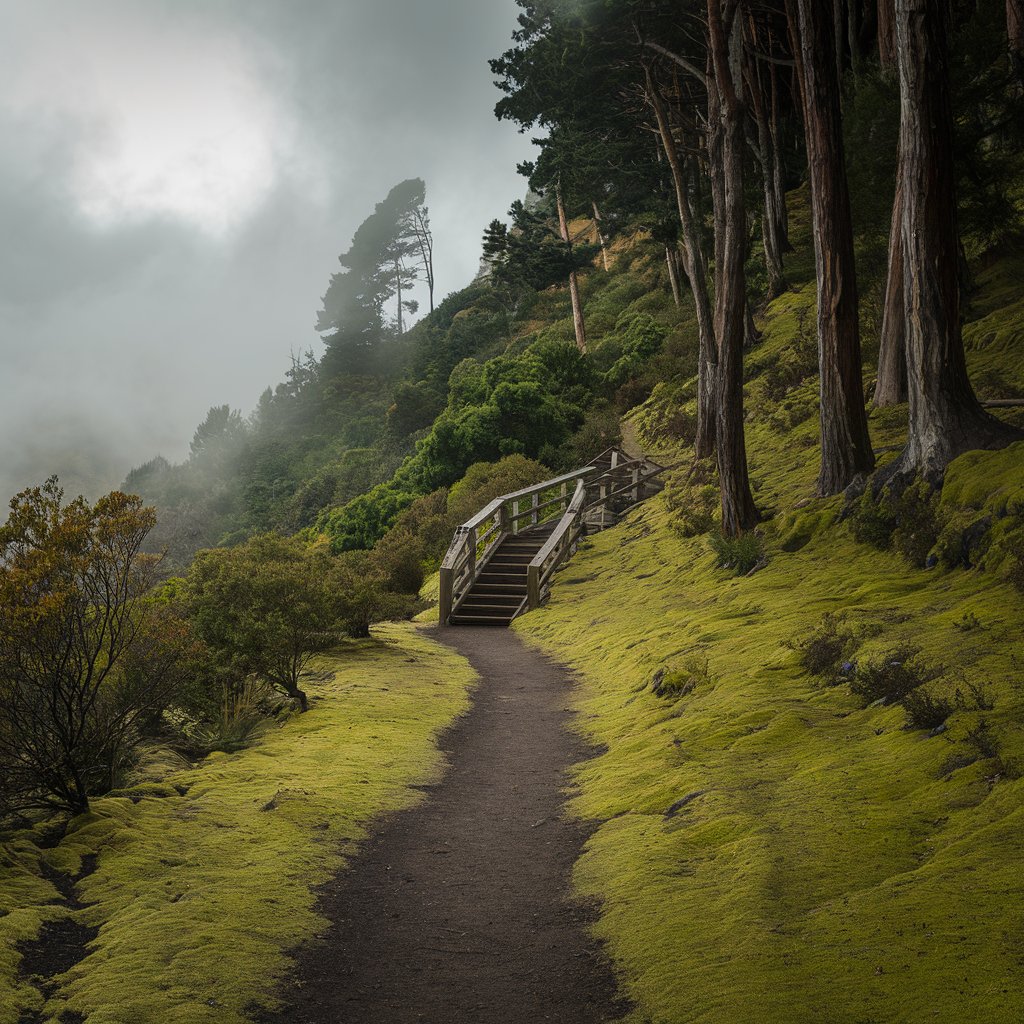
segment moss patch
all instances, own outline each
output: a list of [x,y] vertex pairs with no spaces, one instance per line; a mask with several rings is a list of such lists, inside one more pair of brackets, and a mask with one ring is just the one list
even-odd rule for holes
[[[1012,657],[1024,629],[1024,609],[1016,593],[975,572],[926,573],[853,541],[846,526],[810,539],[795,553],[776,551],[766,569],[738,580],[715,568],[702,538],[680,539],[669,527],[669,515],[657,499],[590,544],[572,565],[577,582],[555,585],[549,607],[516,621],[519,633],[580,671],[576,702],[585,734],[608,751],[577,769],[576,813],[602,822],[576,869],[576,885],[605,906],[599,927],[638,1006],[634,1022],[932,1021],[938,1018],[1018,1021],[1024,1008],[1024,970],[1018,951],[1024,932],[1019,906],[1024,895],[1024,783],[1015,777],[1024,766],[1019,669]],[[857,657],[874,656],[909,641],[948,670],[930,689],[949,695],[966,680],[985,682],[996,702],[993,711],[960,710],[941,736],[906,731],[901,707],[862,708],[846,686],[823,687],[804,670],[787,642],[809,634],[825,613],[843,610],[859,638]],[[708,678],[675,701],[656,696],[650,685],[660,667],[675,672],[693,658],[707,659]],[[983,715],[997,739],[1001,759],[982,758],[966,737]],[[967,632],[955,626],[969,610],[984,628]],[[676,814],[665,816],[674,802],[696,793]]]
[[[241,1024],[247,1008],[270,1005],[274,984],[289,968],[286,950],[324,929],[326,922],[315,913],[315,888],[341,869],[375,816],[409,806],[421,797],[413,787],[435,779],[443,767],[434,739],[466,706],[474,675],[464,660],[406,624],[375,628],[373,639],[348,646],[314,667],[334,677],[309,687],[314,700],[310,713],[269,729],[259,744],[234,755],[214,754],[196,768],[168,777],[170,788],[96,800],[93,814],[74,821],[65,839],[53,850],[42,850],[25,834],[0,847],[0,1024],[15,1024],[22,1009],[40,1010],[51,1021],[66,1009],[81,1013],[92,1024]],[[79,885],[79,897],[88,905],[74,916],[101,929],[86,958],[60,979],[59,989],[46,1005],[36,988],[17,981],[17,942],[36,936],[43,920],[68,914],[53,886],[41,874],[41,862],[74,874],[89,853],[99,853],[97,870]]]

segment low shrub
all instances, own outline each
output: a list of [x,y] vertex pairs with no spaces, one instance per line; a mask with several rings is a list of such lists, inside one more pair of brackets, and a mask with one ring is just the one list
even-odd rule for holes
[[859,667],[850,679],[851,691],[867,705],[877,702],[888,704],[899,702],[914,690],[941,675],[943,671],[942,667],[929,665],[919,659],[919,649],[909,645],[903,645]]
[[842,674],[853,671],[853,664],[847,660],[856,643],[853,633],[840,617],[832,613],[826,613],[817,628],[808,636],[791,645],[799,652],[800,662],[804,669],[814,675],[837,681]]
[[713,680],[709,668],[708,658],[694,655],[683,660],[679,667],[671,669],[661,668],[655,674],[652,680],[652,691],[655,696],[667,698],[681,697],[689,694],[699,686],[708,686]]
[[917,730],[933,730],[944,724],[955,709],[953,704],[944,698],[934,696],[921,689],[913,689],[902,700],[906,716],[906,728]]
[[675,475],[667,482],[664,493],[667,508],[674,516],[670,526],[674,533],[683,537],[691,537],[710,532],[714,527],[719,507],[719,493],[715,478],[715,467],[709,459],[696,462],[685,474]]
[[746,575],[768,563],[762,536],[754,530],[735,537],[729,537],[714,533],[709,538],[710,545],[716,556],[718,566],[722,568],[733,568],[737,576]]
[[897,524],[897,515],[887,495],[882,495],[877,501],[873,496],[869,487],[858,500],[850,517],[853,534],[858,542],[869,544],[881,550],[889,548]]

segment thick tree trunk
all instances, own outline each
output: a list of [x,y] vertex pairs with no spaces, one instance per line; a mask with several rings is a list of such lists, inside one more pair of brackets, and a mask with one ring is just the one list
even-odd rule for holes
[[839,85],[832,56],[836,46],[832,21],[815,0],[797,0],[799,19],[797,33],[801,42],[805,105],[804,115],[814,229],[818,302],[817,326],[820,380],[821,462],[817,491],[823,496],[843,491],[859,473],[869,472],[874,465],[864,403],[852,224],[843,148]]
[[716,263],[715,332],[718,342],[718,381],[717,456],[722,506],[722,526],[724,534],[734,536],[755,526],[759,519],[749,484],[743,417],[743,353],[746,311],[744,260],[746,256],[747,230],[744,191],[744,116],[741,99],[742,81],[742,39],[735,0],[707,0],[710,57],[713,73],[709,78],[709,116],[717,119],[712,159],[719,169],[712,176],[716,186],[716,222],[724,225],[720,245],[716,239]]
[[[584,320],[576,271],[571,271],[569,275],[569,286],[574,326],[576,344],[579,351],[585,353],[587,349]],[[560,186],[556,190],[556,202],[561,236],[566,245],[571,247],[571,241]]]
[[883,72],[890,73],[896,71],[895,0],[877,0],[877,32],[879,63]]
[[953,154],[953,126],[947,48],[947,0],[896,0],[897,50],[901,98],[900,167],[903,208],[904,289],[909,409],[908,445],[892,470],[891,478],[907,478],[918,472],[930,483],[939,484],[950,461],[966,450],[1001,447],[1021,435],[983,411],[970,385],[962,342],[959,267],[960,252]]
[[902,241],[903,195],[900,179],[901,173],[898,169],[890,232],[888,255],[888,273],[883,308],[876,383],[874,398],[875,406],[882,407],[895,405],[907,400],[907,377],[905,347],[904,260]]
[[678,307],[681,302],[681,292],[675,253],[673,251],[672,247],[666,246],[665,252],[668,274],[674,302],[674,305]]
[[698,458],[708,457],[714,451],[716,434],[715,385],[717,358],[714,319],[707,286],[707,258],[705,253],[702,230],[691,206],[685,170],[677,149],[665,104],[658,88],[648,69],[646,77],[648,97],[656,119],[664,153],[671,170],[681,228],[681,255],[695,305],[698,328],[698,416],[695,451]]

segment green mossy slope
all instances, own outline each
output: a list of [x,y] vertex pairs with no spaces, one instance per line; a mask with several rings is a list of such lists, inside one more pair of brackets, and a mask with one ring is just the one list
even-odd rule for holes
[[[752,577],[735,579],[716,568],[702,541],[675,538],[664,506],[655,500],[618,529],[598,536],[556,583],[550,607],[517,621],[519,633],[580,671],[577,705],[585,733],[608,752],[578,768],[575,813],[602,821],[575,873],[579,888],[605,905],[599,927],[638,1006],[636,1022],[899,1021],[954,1020],[1019,1021],[1023,1012],[1024,782],[1016,778],[1024,764],[1019,661],[1024,612],[1019,593],[976,574],[959,572],[940,577],[908,568],[899,558],[853,543],[842,528],[774,561]],[[864,638],[858,658],[888,650],[904,639],[922,647],[927,658],[956,668],[937,689],[951,689],[964,677],[986,683],[996,709],[984,714],[998,739],[1003,765],[979,756],[964,740],[983,713],[958,712],[940,737],[905,730],[900,707],[863,708],[846,687],[817,686],[785,642],[808,634],[825,612],[843,610]],[[679,700],[655,698],[649,684],[657,668],[679,666],[695,653],[707,658],[710,679]],[[968,611],[982,624],[969,632],[956,627]],[[676,800],[700,792],[672,817],[664,813]]]
[[[434,742],[438,733],[466,708],[474,675],[465,661],[407,624],[376,628],[373,640],[354,643],[315,665],[318,672],[334,674],[311,688],[313,710],[269,730],[257,745],[235,755],[215,754],[194,769],[169,776],[164,785],[97,801],[93,814],[75,821],[59,847],[41,852],[25,835],[0,848],[0,1024],[16,1024],[21,1008],[43,1010],[45,1020],[55,1020],[65,1008],[79,1012],[93,1024],[236,1024],[248,1007],[267,1005],[275,982],[288,967],[286,951],[325,926],[315,910],[315,888],[342,867],[374,816],[408,806],[420,797],[414,787],[436,778],[443,764]],[[36,935],[42,921],[67,914],[53,886],[40,875],[40,859],[59,871],[76,873],[86,854],[99,853],[97,869],[78,886],[86,908],[75,915],[82,923],[101,927],[86,959],[62,978],[56,995],[45,1005],[37,989],[17,980],[16,942]],[[141,792],[172,794],[139,798]]]
[[[798,1020],[850,1024],[968,1020],[997,1024],[1024,1020],[1024,641],[1024,599],[1000,571],[1020,524],[1024,442],[1002,452],[969,453],[950,467],[939,511],[954,525],[992,518],[985,570],[915,569],[899,555],[856,542],[839,500],[813,500],[818,454],[815,379],[801,381],[799,368],[780,402],[765,395],[772,366],[813,355],[813,288],[805,286],[783,296],[768,311],[764,339],[749,357],[747,448],[757,503],[772,516],[762,529],[769,562],[763,569],[740,579],[718,567],[705,536],[681,537],[680,524],[699,489],[674,486],[586,544],[555,580],[550,604],[514,624],[521,636],[578,670],[579,728],[606,752],[577,768],[574,813],[601,822],[576,869],[576,886],[604,906],[598,927],[636,1004],[633,1024],[789,1024]],[[826,613],[836,614],[855,639],[851,658],[863,665],[910,643],[943,674],[923,689],[957,707],[942,732],[908,728],[901,705],[865,707],[844,682],[830,686],[804,669],[795,646],[819,628]],[[983,291],[973,317],[1000,325],[996,341],[980,342],[980,328],[969,327],[971,371],[1008,390],[1018,385],[1022,339],[1013,311]],[[662,384],[634,419],[649,451],[664,420],[689,399],[689,384]],[[876,447],[894,449],[902,442],[906,409],[873,411],[870,424]],[[661,668],[694,686],[681,696],[656,696],[651,684]],[[954,698],[981,684],[984,700]],[[996,267],[986,278],[994,285],[1005,277]]]

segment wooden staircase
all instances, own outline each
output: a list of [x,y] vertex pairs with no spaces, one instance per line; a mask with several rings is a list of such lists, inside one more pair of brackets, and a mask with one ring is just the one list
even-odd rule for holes
[[457,625],[507,626],[524,607],[528,599],[527,576],[529,565],[547,541],[556,526],[556,521],[508,536],[498,544],[455,611],[449,618],[449,624]]
[[439,618],[442,625],[506,626],[521,612],[538,607],[546,599],[554,571],[574,553],[583,534],[613,526],[627,510],[663,488],[659,478],[666,468],[644,457],[632,457],[618,448],[610,448],[586,467],[497,498],[458,528],[440,568]]

